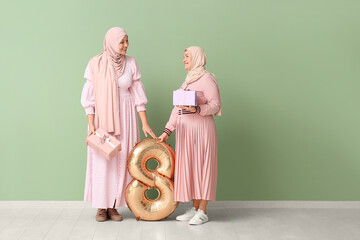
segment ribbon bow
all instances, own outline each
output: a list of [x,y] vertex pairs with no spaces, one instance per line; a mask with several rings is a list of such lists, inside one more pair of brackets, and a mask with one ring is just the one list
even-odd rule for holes
[[101,144],[99,143],[104,144],[106,142],[111,146],[114,148],[116,148],[116,146],[112,143],[110,141],[109,135],[103,134],[102,136],[96,132],[96,135],[99,137],[100,141],[97,145]]
[[101,144],[105,143],[106,139],[107,141],[108,136],[104,134],[104,135],[99,137]]

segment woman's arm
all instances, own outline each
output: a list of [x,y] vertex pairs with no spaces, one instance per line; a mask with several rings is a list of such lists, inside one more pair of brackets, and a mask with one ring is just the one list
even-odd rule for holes
[[138,113],[142,123],[142,129],[144,133],[145,137],[147,137],[147,133],[149,133],[149,135],[150,135],[154,138],[156,138],[156,136],[153,131],[150,127],[148,123],[147,118],[146,111],[142,111],[138,112]]
[[[87,137],[88,136],[92,135],[90,134],[95,134],[94,118],[95,115],[93,114],[88,114],[87,116],[88,120],[88,124],[89,128]],[[88,145],[88,142],[86,138],[86,145]]]
[[[88,131],[88,136],[95,133],[94,121],[95,107],[95,100],[94,96],[92,82],[88,78],[84,85],[81,96],[81,103],[85,110],[86,116],[87,114],[89,130]],[[87,145],[87,141],[86,139],[86,143]],[[85,76],[87,73],[86,71]]]
[[180,109],[176,106],[175,106],[172,111],[170,116],[169,120],[166,125],[165,128],[164,132],[157,138],[161,141],[166,142],[168,138],[176,128],[176,124],[178,115],[178,110]]
[[146,96],[144,87],[141,81],[139,80],[133,80],[133,82],[129,89],[131,95],[134,100],[135,104],[137,110],[142,123],[142,129],[144,133],[145,137],[147,137],[147,133],[148,134],[154,138],[156,138],[156,136],[149,125],[147,119],[146,110],[145,105],[148,101]]
[[221,103],[220,98],[220,94],[218,86],[213,79],[208,79],[206,85],[203,90],[204,96],[207,100],[207,104],[200,104],[197,109],[196,109],[201,116],[205,116],[215,114],[220,110]]

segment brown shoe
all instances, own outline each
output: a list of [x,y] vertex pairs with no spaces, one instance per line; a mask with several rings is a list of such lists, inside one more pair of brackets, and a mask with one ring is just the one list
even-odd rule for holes
[[107,210],[107,214],[110,219],[114,221],[122,221],[123,218],[122,217],[117,211],[116,209],[112,208],[108,208]]
[[106,211],[105,209],[100,209],[100,207],[97,211],[96,217],[96,221],[101,222],[103,222],[107,220],[107,216]]

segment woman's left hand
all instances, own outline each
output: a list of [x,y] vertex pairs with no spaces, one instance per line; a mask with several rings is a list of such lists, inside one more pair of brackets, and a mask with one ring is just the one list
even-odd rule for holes
[[196,112],[196,107],[192,106],[176,106],[178,107],[185,110],[192,112]]
[[152,138],[157,138],[153,131],[149,125],[150,124],[143,124],[142,129],[144,133],[145,137],[147,137],[147,132],[150,136],[151,135]]

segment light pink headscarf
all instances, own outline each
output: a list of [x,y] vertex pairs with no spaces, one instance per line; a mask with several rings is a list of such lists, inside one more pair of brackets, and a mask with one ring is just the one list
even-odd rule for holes
[[[207,57],[203,49],[199,47],[195,46],[191,46],[184,50],[189,52],[191,52],[190,53],[192,57],[192,62],[190,68],[186,77],[185,82],[188,85],[196,81],[201,78],[204,74],[209,73],[216,84],[218,85],[215,75],[207,71],[204,66],[206,65]],[[220,117],[222,113],[222,109],[220,104],[220,108],[219,110],[215,115]],[[220,93],[219,91],[219,95],[220,97]]]
[[125,67],[125,55],[121,54],[118,47],[123,38],[127,35],[124,29],[115,27],[107,31],[104,41],[104,51],[91,59],[90,63],[91,81],[92,79],[95,98],[95,127],[104,129],[106,131],[115,135],[120,135],[120,123],[119,100],[119,96],[117,79],[123,74]]

